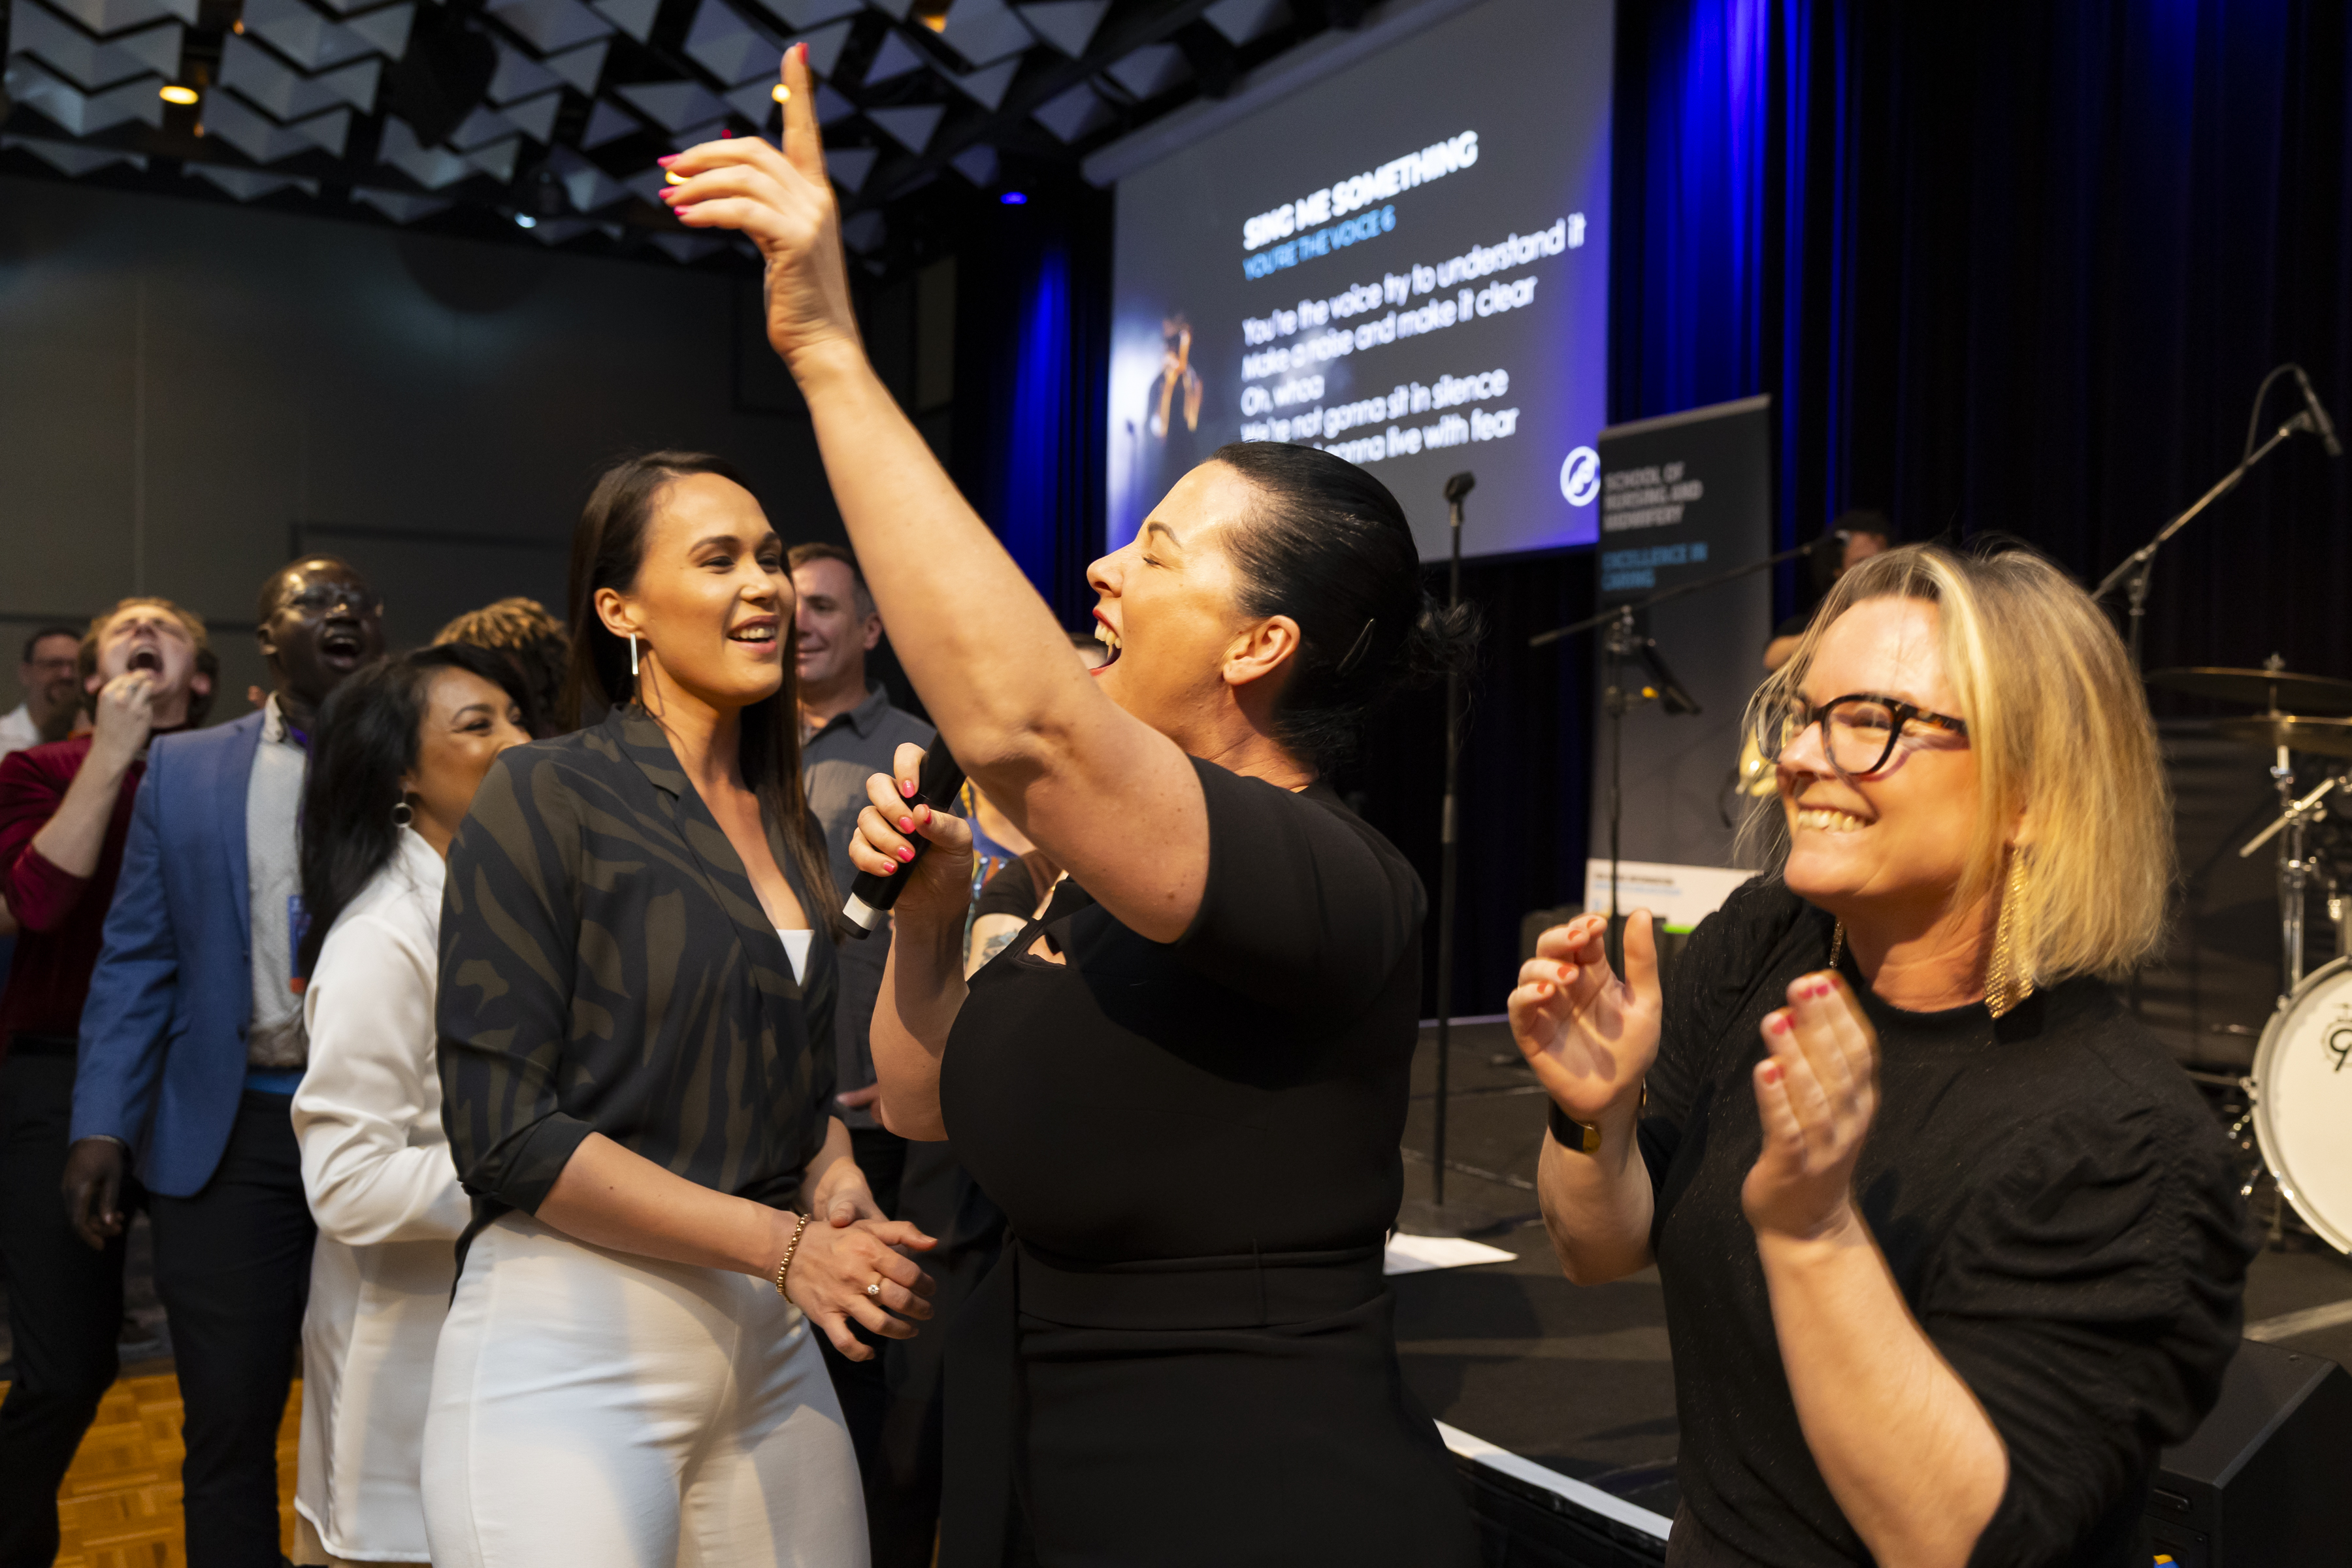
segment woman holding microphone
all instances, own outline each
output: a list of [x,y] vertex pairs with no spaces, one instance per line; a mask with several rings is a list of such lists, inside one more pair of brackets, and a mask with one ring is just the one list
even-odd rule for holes
[[1401,1382],[1380,1256],[1402,1194],[1400,1142],[1419,1003],[1423,889],[1404,858],[1342,804],[1323,775],[1379,696],[1461,652],[1462,638],[1424,594],[1410,528],[1391,495],[1364,470],[1306,447],[1231,446],[1179,481],[1131,542],[1089,569],[1108,664],[1083,669],[1041,598],[940,469],[867,363],[856,333],[803,51],[785,58],[787,149],[729,139],[667,160],[682,221],[748,233],[767,256],[768,332],[804,391],[840,508],[901,660],[954,755],[1018,828],[1068,874],[1047,908],[967,984],[961,962],[970,861],[964,824],[907,805],[920,753],[902,747],[897,782],[878,778],[853,858],[867,871],[902,865],[919,836],[936,847],[910,870],[873,1037],[886,1122],[910,1138],[947,1137],[1019,1239],[954,1324],[950,1359],[943,1568],[997,1563],[1026,1548],[1045,1563],[1270,1564],[1314,1561],[1467,1568],[1475,1548],[1447,1456]]

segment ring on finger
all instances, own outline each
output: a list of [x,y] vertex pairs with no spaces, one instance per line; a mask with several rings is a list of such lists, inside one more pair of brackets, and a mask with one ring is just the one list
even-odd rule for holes
[[865,1290],[865,1294],[870,1299],[878,1299],[882,1289],[882,1282],[878,1277],[875,1281],[869,1284]]

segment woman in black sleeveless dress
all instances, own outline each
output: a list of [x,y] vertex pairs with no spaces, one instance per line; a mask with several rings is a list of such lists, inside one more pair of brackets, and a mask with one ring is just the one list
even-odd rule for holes
[[1419,994],[1423,892],[1408,864],[1321,781],[1376,698],[1457,653],[1464,639],[1425,595],[1409,526],[1390,492],[1363,470],[1307,447],[1232,446],[1181,479],[1130,543],[1089,569],[1110,664],[1083,670],[1045,605],[955,489],[867,364],[856,338],[804,64],[787,56],[787,152],[745,138],[702,145],[671,161],[673,205],[689,226],[740,228],[766,253],[770,336],[803,389],[842,514],[907,673],[971,778],[1066,875],[1044,914],[967,985],[961,966],[970,837],[960,820],[906,806],[920,753],[902,747],[895,781],[877,776],[852,857],[866,870],[897,867],[918,836],[937,847],[909,871],[873,1036],[886,1123],[906,1137],[945,1138],[1011,1221],[1005,1260],[950,1329],[942,1564],[959,1568],[1034,1554],[1045,1564],[1363,1563],[1469,1568],[1475,1547],[1446,1454],[1400,1377],[1380,1249],[1401,1198],[1400,1147]]

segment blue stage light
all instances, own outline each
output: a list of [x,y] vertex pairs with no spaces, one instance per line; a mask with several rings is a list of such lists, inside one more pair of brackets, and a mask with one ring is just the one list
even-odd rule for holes
[[1024,192],[1012,190],[1001,194],[1000,202],[1004,205],[1025,205],[1028,199]]

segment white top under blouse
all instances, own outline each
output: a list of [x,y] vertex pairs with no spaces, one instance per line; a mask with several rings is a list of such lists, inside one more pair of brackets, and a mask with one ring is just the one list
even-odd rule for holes
[[454,1243],[471,1217],[442,1130],[435,1019],[438,926],[445,874],[443,858],[413,830],[402,830],[394,857],[334,922],[303,997],[310,1067],[291,1103],[307,1196],[319,1228],[303,1332],[304,1384],[296,1507],[311,1521],[327,1551],[341,1559],[429,1562],[420,1489],[421,1445],[435,1350],[454,1281]]

